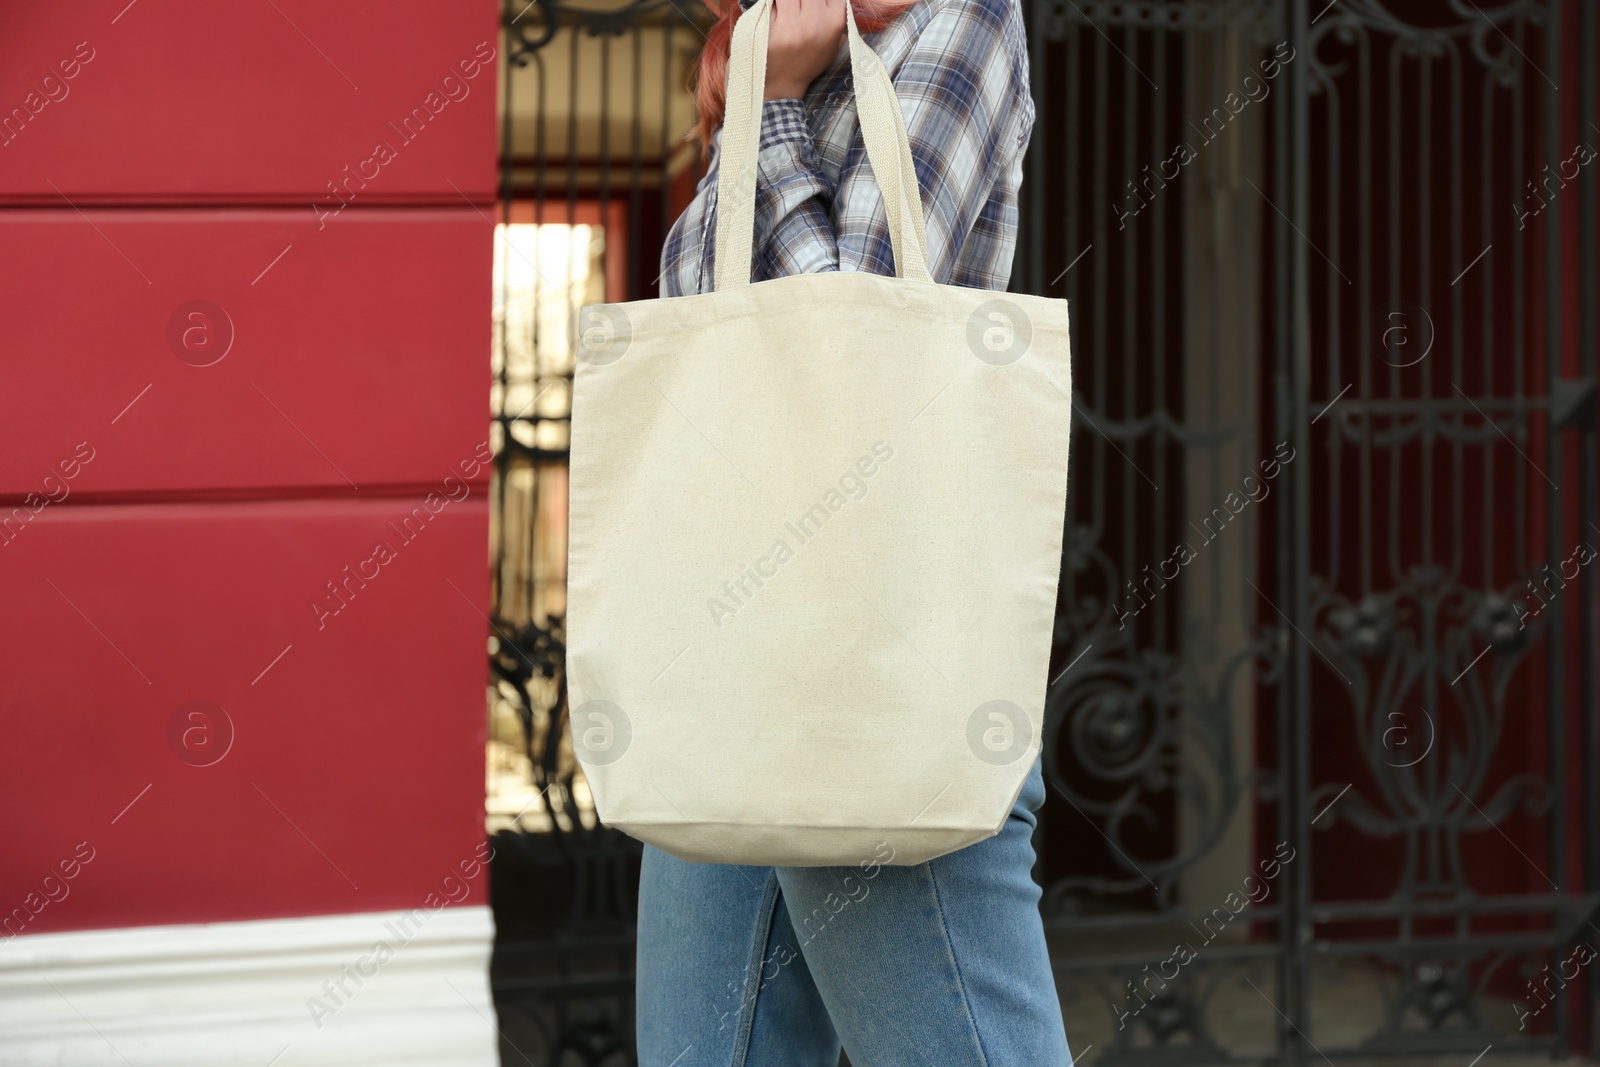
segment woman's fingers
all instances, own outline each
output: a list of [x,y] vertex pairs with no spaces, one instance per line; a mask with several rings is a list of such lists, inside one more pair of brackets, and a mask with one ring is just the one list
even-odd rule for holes
[[792,38],[814,40],[844,32],[844,0],[773,0],[772,23],[774,32],[781,25],[785,27],[784,32]]
[[836,54],[844,29],[844,0],[773,0],[768,46],[766,99],[802,97],[811,81],[826,69]]
[[802,12],[799,0],[773,0],[772,21],[771,34],[776,35],[779,31],[779,26],[783,27],[782,32],[788,37],[794,36],[799,21],[798,17]]
[[845,0],[812,0],[812,6],[817,9],[822,31],[836,41],[845,34]]

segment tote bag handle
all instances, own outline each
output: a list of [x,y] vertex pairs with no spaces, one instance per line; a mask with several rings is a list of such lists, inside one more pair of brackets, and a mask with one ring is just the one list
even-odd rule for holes
[[[750,285],[753,254],[756,177],[772,0],[758,0],[736,22],[730,48],[726,105],[717,190],[718,200],[715,253],[715,290],[720,291]],[[851,71],[860,125],[871,169],[884,200],[897,277],[931,283],[927,262],[927,242],[920,194],[903,115],[890,78],[879,57],[860,35],[849,0],[845,0]]]

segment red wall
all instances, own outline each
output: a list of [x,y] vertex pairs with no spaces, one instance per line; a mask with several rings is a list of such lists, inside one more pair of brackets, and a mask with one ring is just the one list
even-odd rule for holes
[[85,4],[0,7],[0,605],[0,921],[0,934],[424,906],[430,892],[485,904],[486,877],[453,880],[483,842],[488,357],[498,31],[492,1],[213,4],[191,0],[88,0]]

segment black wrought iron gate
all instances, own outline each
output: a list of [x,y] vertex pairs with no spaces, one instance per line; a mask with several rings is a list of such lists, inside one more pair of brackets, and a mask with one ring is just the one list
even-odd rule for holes
[[[1072,479],[1046,736],[1049,800],[1036,838],[1047,928],[1075,1052],[1112,1065],[1352,1058],[1600,1049],[1584,938],[1600,945],[1600,760],[1597,730],[1595,365],[1600,304],[1596,5],[1576,0],[1216,0],[1209,2],[1027,0],[1037,110],[1013,288],[1072,300],[1077,395]],[[497,249],[496,646],[492,662],[497,1000],[507,1063],[631,1063],[631,962],[636,846],[596,824],[565,731],[561,636],[570,313],[583,302],[653,294],[658,246],[694,170],[682,80],[700,39],[698,8],[651,0],[611,10],[516,0],[507,9],[502,237]]]

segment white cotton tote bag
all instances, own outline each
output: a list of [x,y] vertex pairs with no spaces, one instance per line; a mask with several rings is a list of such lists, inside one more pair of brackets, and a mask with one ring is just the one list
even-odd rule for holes
[[885,67],[847,16],[855,92],[868,158],[886,205],[898,277],[836,271],[751,283],[755,175],[771,0],[760,0],[739,18],[733,38],[718,193],[715,293],[581,308],[571,442],[567,665],[573,743],[603,822],[688,861],[795,866],[920,863],[999,833],[1040,749],[1065,509],[1071,389],[1066,301],[934,284],[927,269],[923,214],[903,118]]

